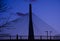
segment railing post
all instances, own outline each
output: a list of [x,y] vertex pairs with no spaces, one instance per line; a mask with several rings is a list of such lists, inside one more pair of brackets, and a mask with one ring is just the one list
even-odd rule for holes
[[18,33],[16,36],[16,40],[18,40]]
[[40,36],[41,41],[42,40],[42,36]]
[[22,36],[20,36],[20,39],[22,39]]
[[11,39],[11,34],[10,36],[10,41]]

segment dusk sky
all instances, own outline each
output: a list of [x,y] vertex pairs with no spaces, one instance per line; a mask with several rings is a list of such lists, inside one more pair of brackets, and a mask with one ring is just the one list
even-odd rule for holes
[[[16,12],[19,12],[25,14],[29,12],[29,3],[31,3],[32,4],[32,10],[35,15],[37,16],[49,25],[54,28],[57,31],[60,33],[60,0],[36,0],[32,2],[29,1],[29,0],[5,0],[6,3],[7,3],[7,6],[11,9],[7,10],[7,12],[6,12],[8,15],[7,16],[9,16],[9,14],[13,13],[13,14],[16,14]],[[13,15],[13,16],[10,17],[13,17],[13,19],[17,17]],[[4,13],[3,16],[6,16]],[[8,13],[10,13],[8,14]],[[37,20],[37,21],[39,21]],[[1,22],[0,23],[1,24]],[[1,13],[0,13],[1,14]]]

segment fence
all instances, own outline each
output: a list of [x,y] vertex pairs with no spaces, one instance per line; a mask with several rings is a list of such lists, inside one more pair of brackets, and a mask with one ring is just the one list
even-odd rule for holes
[[[24,35],[25,36],[21,35],[22,36],[17,35],[15,36],[0,36],[0,40],[5,40],[9,39],[10,40],[16,39],[17,40],[22,40],[20,39],[24,40],[24,39],[28,40],[28,36]],[[60,36],[34,36],[34,39],[43,40],[43,39],[48,40],[46,39],[53,40],[60,39]]]

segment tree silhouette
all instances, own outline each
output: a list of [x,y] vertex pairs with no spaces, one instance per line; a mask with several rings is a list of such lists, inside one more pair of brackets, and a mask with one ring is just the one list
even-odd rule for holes
[[5,12],[7,9],[7,4],[3,1],[5,0],[0,0],[0,12]]

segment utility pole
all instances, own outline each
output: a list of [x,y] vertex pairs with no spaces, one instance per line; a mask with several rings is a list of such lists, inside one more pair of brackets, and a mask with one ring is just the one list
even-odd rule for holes
[[32,16],[32,6],[33,5],[29,4],[29,31],[28,36],[28,40],[34,40],[34,34],[33,27]]

